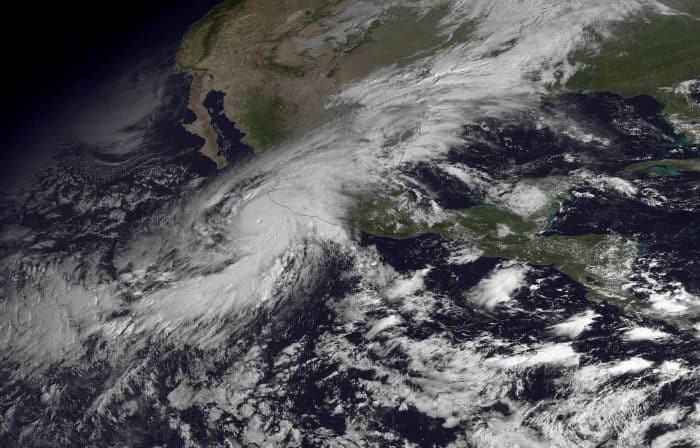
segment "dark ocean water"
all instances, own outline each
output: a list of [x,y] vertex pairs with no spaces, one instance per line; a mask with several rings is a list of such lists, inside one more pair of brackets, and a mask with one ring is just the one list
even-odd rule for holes
[[218,2],[214,1],[151,0],[137,1],[127,1],[105,8],[96,8],[94,2],[45,3],[38,5],[25,2],[14,2],[3,9],[7,24],[0,31],[0,38],[7,43],[3,57],[9,62],[0,75],[4,88],[4,106],[0,113],[0,129],[9,129],[32,117],[37,108],[45,109],[45,102],[81,76],[93,73],[100,65],[108,70],[118,61],[124,59],[125,50],[152,48],[178,40],[184,29]]
[[[189,79],[187,75],[174,71],[175,55],[183,35],[191,25],[219,2],[213,0],[195,2],[187,1],[161,2],[155,6],[148,4],[123,13],[126,23],[122,32],[112,28],[97,35],[102,38],[94,43],[75,43],[70,31],[56,43],[57,51],[66,51],[66,45],[78,52],[65,60],[70,66],[46,71],[46,78],[33,90],[20,94],[19,105],[6,107],[17,112],[4,118],[0,138],[3,186],[12,180],[28,181],[38,171],[54,164],[56,156],[64,153],[67,148],[83,147],[100,162],[121,163],[138,153],[140,159],[145,153],[179,155],[201,145],[201,140],[183,130],[182,124],[192,120],[187,108]],[[190,160],[200,172],[212,171],[207,161],[196,159]],[[14,90],[25,88],[20,81],[10,80],[8,88]],[[110,19],[101,14],[95,19],[111,23]],[[73,17],[65,26],[70,26],[77,18]],[[132,138],[128,144],[123,143],[125,138]]]
[[[574,411],[584,415],[607,395],[619,392],[641,397],[639,410],[589,416],[597,446],[616,446],[627,420],[638,422],[672,408],[680,411],[674,424],[638,424],[648,445],[662,434],[690,425],[700,385],[697,375],[677,375],[667,379],[659,369],[616,376],[598,375],[595,392],[581,387],[580,371],[641,356],[658,366],[669,360],[688,367],[698,365],[698,341],[693,332],[668,322],[628,310],[614,300],[591,300],[584,285],[550,265],[527,265],[520,288],[513,292],[512,305],[487,308],[468,299],[482,281],[518,261],[481,255],[468,262],[454,262],[460,244],[444,236],[430,234],[394,240],[357,232],[357,247],[373,253],[400,279],[422,275],[419,290],[396,297],[377,289],[364,267],[359,271],[352,252],[333,243],[309,245],[289,267],[291,281],[282,282],[270,307],[253,310],[249,321],[234,313],[222,319],[235,330],[225,342],[203,349],[166,337],[119,339],[110,353],[106,331],[130,317],[130,306],[166,283],[157,275],[183,263],[169,252],[161,264],[151,266],[155,280],[143,289],[120,276],[133,269],[114,255],[150,216],[159,232],[172,221],[159,221],[158,208],[178,203],[177,196],[199,188],[213,164],[196,152],[202,140],[182,127],[193,119],[187,108],[188,77],[172,69],[175,50],[183,31],[213,4],[178,2],[129,42],[104,54],[29,119],[13,139],[16,163],[5,165],[8,173],[31,180],[31,193],[16,213],[0,209],[0,228],[20,228],[34,239],[4,238],[0,257],[25,244],[28,259],[70,266],[75,284],[111,282],[122,286],[121,309],[100,321],[104,329],[81,342],[84,352],[74,364],[58,362],[35,378],[17,378],[18,362],[9,357],[0,363],[0,446],[226,446],[227,441],[249,447],[256,435],[269,437],[256,446],[320,446],[357,436],[365,445],[480,446],[471,438],[494,421],[506,421],[523,409],[532,409],[519,424],[542,434],[556,421],[564,421],[569,440],[583,440]],[[624,171],[624,167],[648,159],[697,158],[698,145],[674,145],[679,135],[656,112],[660,105],[649,96],[626,99],[609,93],[570,94],[539,106],[530,115],[483,119],[488,126],[465,125],[462,138],[440,162],[468,165],[501,182],[565,175],[581,169],[598,176],[621,175],[640,191],[631,197],[586,180],[573,184],[562,206],[555,210],[546,232],[554,235],[620,234],[644,240],[635,271],[646,276],[653,262],[669,281],[679,281],[691,292],[698,293],[699,176],[691,171],[668,177]],[[484,204],[485,193],[462,182],[436,163],[404,166],[409,188],[449,210]],[[233,161],[251,156],[234,125],[222,114],[224,93],[213,91],[204,100],[221,150]],[[485,362],[567,344],[578,360],[575,366],[552,362],[500,369]],[[555,127],[538,127],[536,117],[566,117],[611,143],[605,148],[575,139]],[[577,338],[566,338],[551,327],[588,311],[598,316]],[[668,335],[660,340],[631,340],[624,331],[637,327],[658,328]],[[453,421],[424,405],[440,395],[459,418]],[[32,291],[35,267],[25,262],[17,288]],[[393,318],[400,323],[376,333],[374,323]],[[667,201],[651,207],[649,192],[659,192]],[[185,219],[174,221],[182,232],[197,231]],[[650,295],[641,289],[630,291],[642,303]],[[244,184],[224,195],[240,195],[250,188]],[[697,446],[678,435],[674,446]],[[176,391],[190,388],[194,395],[178,398]],[[396,399],[411,393],[416,399],[404,402]],[[10,284],[2,273],[0,291]]]

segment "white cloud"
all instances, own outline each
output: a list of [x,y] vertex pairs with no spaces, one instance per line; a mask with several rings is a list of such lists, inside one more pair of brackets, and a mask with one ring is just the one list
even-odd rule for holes
[[552,330],[555,334],[572,338],[578,337],[583,331],[587,330],[596,318],[601,316],[591,310],[587,310],[583,313],[575,315],[563,322],[552,326]]
[[526,266],[518,264],[507,264],[499,266],[487,277],[482,280],[469,292],[469,296],[472,301],[490,310],[492,310],[500,304],[511,300],[514,293],[524,285],[525,275],[529,269]]
[[653,340],[665,338],[669,336],[669,334],[660,330],[646,327],[637,327],[627,331],[624,333],[627,338],[633,341],[646,340]]
[[654,363],[651,361],[644,359],[640,357],[634,357],[627,360],[619,362],[608,369],[608,371],[611,375],[616,376],[631,373],[638,373],[643,371],[651,367]]

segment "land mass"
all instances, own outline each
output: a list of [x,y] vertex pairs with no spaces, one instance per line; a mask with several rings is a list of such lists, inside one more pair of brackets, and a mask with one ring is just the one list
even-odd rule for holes
[[409,6],[382,4],[367,5],[351,0],[331,2],[316,0],[256,1],[228,0],[192,26],[184,37],[176,59],[177,67],[193,76],[189,105],[197,118],[189,129],[206,139],[201,152],[222,167],[227,163],[225,154],[220,153],[202,101],[210,90],[225,92],[224,112],[245,134],[244,141],[260,153],[287,138],[300,133],[337,113],[333,108],[325,108],[328,98],[348,83],[386,65],[402,64],[440,49],[469,39],[472,31],[471,24],[465,24],[447,34],[438,29],[439,22],[448,12],[446,5],[437,5],[425,15]]
[[683,84],[700,78],[700,10],[697,2],[688,2],[681,0],[666,1],[671,6],[679,9],[682,14],[672,15],[647,14],[636,19],[618,24],[607,37],[593,33],[590,37],[591,45],[572,54],[571,63],[583,65],[568,81],[566,87],[571,90],[606,90],[628,97],[644,94],[652,95],[663,104],[663,114],[691,135],[700,133],[697,129],[700,122],[700,104],[689,95]]

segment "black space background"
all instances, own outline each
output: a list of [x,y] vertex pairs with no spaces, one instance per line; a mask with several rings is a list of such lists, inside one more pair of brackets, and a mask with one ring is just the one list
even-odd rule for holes
[[1,59],[2,83],[1,130],[8,131],[24,120],[31,119],[32,113],[41,107],[42,98],[52,95],[66,81],[74,78],[82,69],[99,64],[100,58],[122,45],[174,4],[175,0],[124,0],[117,2],[80,2],[60,1],[42,2],[15,0],[1,6],[0,34],[2,48]]

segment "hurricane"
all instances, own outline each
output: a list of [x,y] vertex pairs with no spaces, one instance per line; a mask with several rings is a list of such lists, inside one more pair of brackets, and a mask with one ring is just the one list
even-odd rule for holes
[[614,58],[634,55],[635,48],[619,50],[634,30],[652,25],[700,27],[700,13],[691,1],[597,0],[292,1],[274,4],[246,0],[223,3],[165,47],[131,54],[129,62],[45,112],[41,130],[13,141],[38,153],[33,174],[3,191],[0,236],[0,436],[3,446],[137,446],[696,447],[700,438],[700,243],[700,171],[698,159],[700,65],[691,79],[674,67],[672,82],[630,94],[592,70],[612,45]]

